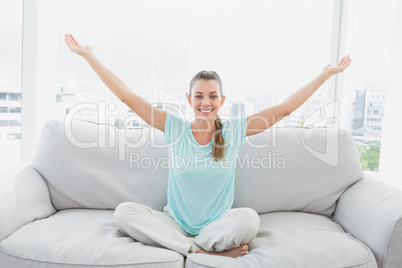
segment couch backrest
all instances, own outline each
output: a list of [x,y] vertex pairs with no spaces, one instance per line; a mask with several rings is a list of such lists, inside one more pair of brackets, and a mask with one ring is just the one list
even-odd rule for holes
[[[120,130],[112,126],[102,125],[76,120],[71,123],[53,120],[45,124],[33,161],[33,166],[45,179],[49,186],[52,203],[57,210],[72,208],[113,209],[123,201],[140,202],[160,211],[166,204],[169,161],[167,148],[160,130],[152,129],[132,129]],[[276,211],[296,210],[327,215],[332,215],[336,201],[345,189],[363,177],[356,146],[349,132],[335,129],[271,128],[271,130],[247,138],[238,156],[236,164],[236,182],[234,207],[250,207],[261,213]]]
[[[235,200],[234,207],[251,207],[260,213],[278,211],[301,211],[331,216],[335,210],[336,202],[342,193],[351,185],[363,178],[363,172],[359,157],[357,146],[349,132],[332,128],[273,128],[269,131],[248,137],[240,152],[239,159],[243,159],[236,171],[236,179]],[[252,163],[254,158],[255,165],[246,165],[243,163]],[[243,161],[249,157],[250,161]],[[265,146],[265,148],[256,148]]]

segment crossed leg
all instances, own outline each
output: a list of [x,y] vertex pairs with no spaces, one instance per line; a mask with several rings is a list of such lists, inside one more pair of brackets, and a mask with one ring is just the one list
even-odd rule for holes
[[154,210],[149,207],[142,204],[129,202],[124,202],[117,207],[114,214],[115,222],[117,226],[123,234],[127,235],[145,244],[150,245],[168,248],[180,253],[186,256],[191,253],[201,250],[189,237],[188,239],[189,234],[184,231],[174,220],[173,218],[166,213]]
[[191,253],[201,253],[235,257],[241,256],[248,253],[248,248],[247,244],[255,237],[258,231],[260,223],[259,216],[254,210],[247,208],[232,209],[228,211],[218,220],[203,228],[197,236],[193,236],[185,232],[174,220],[169,214],[151,209],[147,206],[138,203],[124,202],[117,207],[115,213],[115,221],[117,226],[121,232],[145,244],[165,247],[180,253],[186,256]]
[[198,253],[235,257],[242,256],[248,253],[248,243],[252,241],[257,235],[260,225],[260,219],[257,213],[253,210],[249,208],[237,208],[228,210],[221,218],[202,229],[197,237],[191,238],[196,244],[202,248]]

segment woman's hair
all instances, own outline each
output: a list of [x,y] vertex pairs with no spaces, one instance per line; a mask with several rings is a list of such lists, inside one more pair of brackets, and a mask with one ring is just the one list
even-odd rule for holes
[[[215,131],[213,136],[214,136],[212,152],[212,156],[214,157],[215,161],[219,161],[220,160],[224,157],[225,145],[225,140],[223,139],[222,132],[222,121],[218,114],[215,117],[215,123],[216,131]],[[195,75],[191,80],[190,82],[189,93],[190,98],[191,96],[191,90],[193,86],[194,83],[199,80],[213,80],[219,83],[219,92],[222,98],[223,94],[222,85],[222,82],[219,76],[216,72],[212,71],[201,71]]]

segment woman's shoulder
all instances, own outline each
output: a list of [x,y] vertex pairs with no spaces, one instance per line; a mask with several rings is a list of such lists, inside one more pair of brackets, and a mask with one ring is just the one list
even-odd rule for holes
[[171,140],[175,140],[176,138],[181,137],[185,134],[185,131],[187,127],[188,122],[181,116],[170,112],[167,112],[165,123],[164,136],[165,142],[169,143]]
[[222,127],[229,128],[244,127],[242,126],[246,123],[247,117],[245,116],[242,116],[238,117],[224,117],[222,118],[223,124],[222,122]]
[[166,121],[170,123],[181,124],[186,124],[187,122],[187,121],[184,116],[184,115],[179,114],[170,112],[167,112],[166,119]]

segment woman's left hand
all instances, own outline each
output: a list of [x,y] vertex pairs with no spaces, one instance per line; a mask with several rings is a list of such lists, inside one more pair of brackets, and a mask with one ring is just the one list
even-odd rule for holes
[[89,54],[92,53],[92,49],[91,47],[87,45],[83,47],[78,42],[71,34],[65,34],[65,41],[68,46],[72,52],[84,57]]
[[342,58],[338,65],[336,67],[332,67],[330,64],[328,65],[323,68],[323,72],[330,76],[344,71],[350,64],[352,60],[350,59],[349,55],[347,56]]

